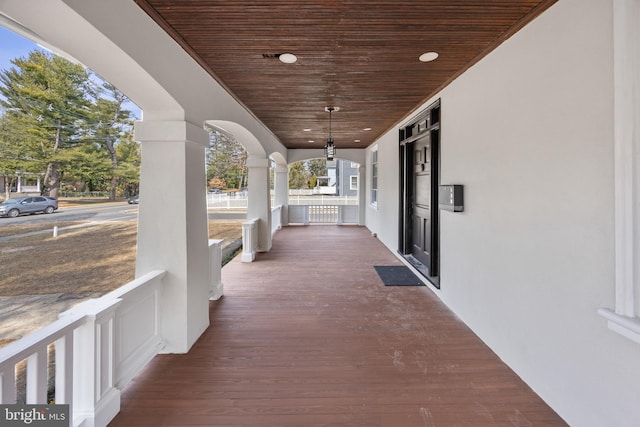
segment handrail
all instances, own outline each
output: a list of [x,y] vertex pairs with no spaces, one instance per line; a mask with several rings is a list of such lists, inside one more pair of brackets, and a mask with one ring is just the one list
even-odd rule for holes
[[102,298],[124,298],[128,294],[132,292],[140,290],[140,286],[141,287],[157,279],[161,279],[168,273],[164,270],[154,270],[140,277],[135,279],[120,287],[104,295]]
[[76,328],[83,323],[85,319],[83,314],[79,314],[66,318],[60,318],[40,329],[35,331],[12,343],[0,349],[0,373],[4,369],[6,365],[18,363],[34,353],[33,349],[45,345],[51,344],[65,335],[67,330]]

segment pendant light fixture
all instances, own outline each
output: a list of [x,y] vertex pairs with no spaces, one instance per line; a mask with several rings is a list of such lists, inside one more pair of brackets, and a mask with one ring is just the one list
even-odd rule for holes
[[327,161],[333,161],[335,154],[335,147],[334,142],[332,136],[332,112],[340,110],[338,107],[328,106],[324,108],[326,112],[329,112],[329,134],[324,151],[325,155]]

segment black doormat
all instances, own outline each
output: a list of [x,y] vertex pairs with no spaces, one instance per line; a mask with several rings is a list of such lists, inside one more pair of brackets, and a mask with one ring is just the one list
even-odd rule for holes
[[374,266],[380,278],[385,286],[423,286],[424,284],[407,266]]

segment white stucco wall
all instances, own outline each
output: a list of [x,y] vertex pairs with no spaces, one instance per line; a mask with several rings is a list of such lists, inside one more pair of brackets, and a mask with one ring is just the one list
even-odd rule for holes
[[[441,183],[465,185],[465,213],[441,213],[441,291],[434,291],[507,363],[572,426],[628,426],[640,424],[640,346],[608,330],[604,319],[596,314],[599,307],[614,307],[614,258],[612,2],[601,0],[562,0],[438,94],[442,102]],[[397,251],[397,196],[398,181],[397,128],[376,142],[380,154],[380,200],[377,209],[367,209],[367,225],[392,250]]]
[[[398,130],[387,133],[366,150],[366,203],[364,207],[366,211],[366,226],[386,245],[395,252],[397,248],[398,232],[399,190],[398,185],[399,165]],[[371,200],[372,170],[371,151],[378,149],[378,200],[377,205],[372,205]]]

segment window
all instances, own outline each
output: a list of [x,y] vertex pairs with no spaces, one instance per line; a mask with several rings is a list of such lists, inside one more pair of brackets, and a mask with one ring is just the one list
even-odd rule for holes
[[357,190],[358,188],[358,176],[356,175],[351,175],[350,178],[350,190]]
[[371,196],[370,202],[372,205],[377,206],[378,176],[378,152],[377,147],[371,153],[371,191],[370,198]]

